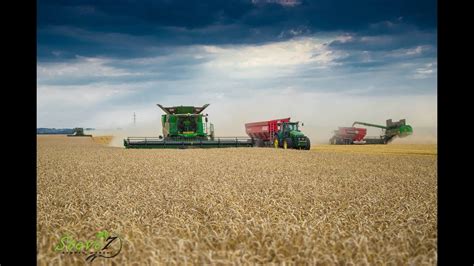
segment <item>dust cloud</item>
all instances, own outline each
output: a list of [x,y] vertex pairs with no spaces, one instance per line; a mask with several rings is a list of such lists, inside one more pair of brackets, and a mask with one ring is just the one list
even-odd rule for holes
[[87,134],[91,134],[94,136],[114,136],[108,146],[115,147],[124,147],[123,140],[129,137],[157,137],[162,134],[161,125],[145,124],[147,125],[133,126],[125,127],[121,128],[109,129],[98,129],[91,131],[87,131]]

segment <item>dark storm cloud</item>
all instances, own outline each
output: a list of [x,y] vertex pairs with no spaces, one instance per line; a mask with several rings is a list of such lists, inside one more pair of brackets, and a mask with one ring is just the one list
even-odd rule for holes
[[240,23],[255,26],[291,24],[306,24],[312,28],[326,30],[347,29],[387,20],[393,20],[401,17],[409,23],[425,27],[434,27],[436,23],[436,1],[429,0],[409,1],[380,1],[368,0],[362,1],[344,0],[335,2],[330,0],[304,1],[294,6],[279,5],[277,0],[264,5],[264,1],[259,1],[260,4],[253,4],[252,1],[234,0],[223,1],[219,0],[209,1],[196,0],[176,1],[165,0],[145,1],[119,1],[41,1],[38,6],[40,26],[65,24],[108,31],[128,32],[134,34],[144,34],[158,26],[165,26],[184,27],[189,29],[206,27],[211,25]]
[[394,21],[401,25],[409,25],[424,30],[432,30],[436,28],[436,1],[376,1],[370,0],[360,1],[346,0],[334,2],[329,0],[315,1],[300,1],[291,6],[280,4],[276,1],[179,1],[162,0],[158,1],[38,1],[38,56],[42,59],[67,58],[77,54],[88,56],[141,57],[153,53],[157,47],[197,44],[245,44],[278,41],[288,39],[298,35],[313,34],[322,31],[342,31],[375,35],[400,33],[411,29],[400,27],[392,28],[376,24],[386,21]]
[[412,47],[422,45],[436,46],[437,38],[436,30],[427,30],[423,31],[417,30],[412,31],[408,31],[401,33],[392,33],[394,34],[384,33],[378,34],[371,32],[360,32],[343,41],[339,40],[335,40],[329,44],[330,48],[341,50],[352,50],[375,51],[392,50]]
[[252,2],[244,1],[66,1],[62,2],[58,1],[44,1],[39,4],[39,23],[44,25],[51,24],[64,24],[73,25],[102,30],[109,30],[139,34],[143,34],[158,26],[169,26],[191,28],[199,28],[222,22],[227,24],[239,19],[253,8]]

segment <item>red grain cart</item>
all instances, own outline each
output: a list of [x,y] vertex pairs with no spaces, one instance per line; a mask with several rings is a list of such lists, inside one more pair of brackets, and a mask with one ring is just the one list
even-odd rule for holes
[[245,125],[247,135],[250,137],[257,147],[272,145],[274,133],[280,131],[279,124],[285,122],[289,122],[291,118],[282,118],[284,119],[279,119],[266,121],[247,123]]
[[367,133],[367,129],[363,128],[349,127],[339,127],[339,129],[334,131],[334,135],[330,140],[330,144],[353,144],[354,142],[358,142],[363,141],[363,140]]

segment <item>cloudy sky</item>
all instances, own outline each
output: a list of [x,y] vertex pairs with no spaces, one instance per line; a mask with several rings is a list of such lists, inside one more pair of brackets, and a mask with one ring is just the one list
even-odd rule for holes
[[349,126],[356,120],[383,124],[387,118],[399,119],[406,118],[416,132],[435,132],[437,123],[437,1],[377,0],[314,0],[171,1],[43,1],[38,1],[37,42],[37,127],[93,127],[101,129],[127,128],[133,126],[133,112],[137,117],[137,127],[160,129],[159,116],[163,113],[155,104],[172,105],[202,105],[210,102],[207,112],[216,129],[216,135],[245,135],[243,124],[251,121],[285,117],[305,122],[305,129],[311,137],[324,139],[338,126]]

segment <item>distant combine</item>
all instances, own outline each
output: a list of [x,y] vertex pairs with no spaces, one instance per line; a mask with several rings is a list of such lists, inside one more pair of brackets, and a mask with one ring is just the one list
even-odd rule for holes
[[74,128],[72,134],[69,134],[66,136],[71,137],[92,137],[92,135],[84,134],[84,129],[82,128]]

